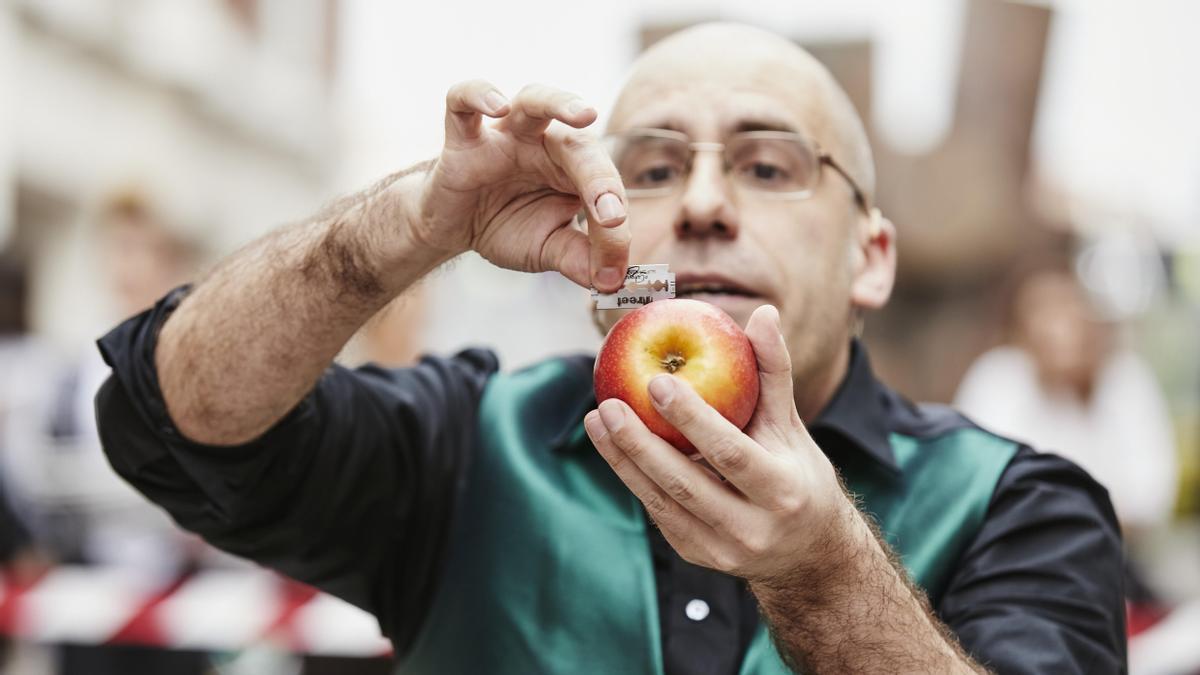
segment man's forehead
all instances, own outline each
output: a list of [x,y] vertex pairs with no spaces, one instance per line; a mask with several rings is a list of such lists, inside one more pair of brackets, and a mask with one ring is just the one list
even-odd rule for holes
[[684,86],[659,88],[652,91],[638,92],[623,98],[610,120],[609,130],[615,132],[633,128],[652,128],[678,131],[701,141],[713,135],[715,141],[732,133],[747,131],[789,131],[811,136],[821,133],[825,126],[825,116],[818,101],[797,96],[787,96],[778,91],[758,91],[745,87],[699,86],[693,82]]
[[[828,118],[826,83],[821,67],[803,49],[774,35],[746,27],[718,25],[693,29],[649,50],[636,64],[619,96],[610,119],[610,130],[616,131],[636,126],[670,127],[686,133],[703,133],[700,128],[713,133],[727,133],[738,130],[773,129],[813,133]],[[749,40],[764,33],[769,39]]]

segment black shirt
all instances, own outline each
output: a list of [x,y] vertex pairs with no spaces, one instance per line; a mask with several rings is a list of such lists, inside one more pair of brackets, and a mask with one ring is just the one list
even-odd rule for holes
[[[472,433],[482,389],[498,367],[493,353],[471,349],[450,358],[427,357],[410,369],[330,367],[311,393],[268,433],[241,447],[211,447],[183,439],[166,413],[152,359],[159,327],[185,294],[182,288],[104,337],[99,346],[115,372],[98,393],[96,403],[102,442],[115,470],[187,528],[217,546],[325,590],[373,613],[401,657],[411,644],[430,605],[445,548],[450,513],[474,445]],[[1106,492],[1068,460],[1022,447],[1001,475],[982,526],[957,563],[946,588],[930,603],[968,651],[990,668],[1001,673],[1108,673],[1126,670],[1120,536]],[[666,673],[736,673],[758,619],[754,600],[741,581],[685,562],[650,528]],[[864,350],[856,342],[848,375],[824,412],[809,426],[814,437],[836,466],[850,455],[894,467],[887,433],[971,424],[947,409],[913,406],[873,378]]]

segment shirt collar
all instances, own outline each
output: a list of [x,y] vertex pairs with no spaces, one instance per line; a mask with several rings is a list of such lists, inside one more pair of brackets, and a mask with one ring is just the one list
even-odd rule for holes
[[[846,375],[833,397],[809,428],[824,450],[829,451],[831,444],[841,445],[847,444],[865,454],[894,474],[900,472],[889,438],[889,396],[887,388],[874,377],[864,346],[857,339],[852,342],[850,359]],[[597,405],[590,376],[592,360],[585,365],[581,361],[575,367],[586,368],[588,385],[586,391],[580,393],[576,414],[563,421],[564,425],[551,438],[551,447],[557,449],[589,446],[582,422],[583,416]]]
[[[856,339],[852,341],[850,359],[846,375],[832,399],[808,427],[819,441],[830,441],[830,435],[853,446],[893,473],[899,474],[900,469],[890,442],[890,391],[874,376],[866,351],[861,342]],[[822,447],[827,451],[831,450],[822,442]]]

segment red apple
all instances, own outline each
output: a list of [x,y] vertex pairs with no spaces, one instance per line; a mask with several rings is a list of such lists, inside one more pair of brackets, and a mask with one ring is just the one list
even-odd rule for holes
[[666,373],[687,381],[704,400],[740,429],[748,423],[756,407],[759,391],[757,362],[749,339],[733,319],[712,304],[690,299],[671,299],[651,302],[622,317],[608,333],[595,362],[594,381],[597,402],[616,397],[630,406],[650,430],[687,454],[695,453],[693,445],[658,413],[649,397],[648,384],[655,376]]

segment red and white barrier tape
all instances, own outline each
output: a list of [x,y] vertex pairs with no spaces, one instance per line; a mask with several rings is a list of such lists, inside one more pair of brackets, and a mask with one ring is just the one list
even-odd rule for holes
[[373,616],[343,601],[265,571],[204,570],[169,585],[153,584],[128,571],[89,567],[56,566],[26,587],[0,576],[0,633],[35,642],[90,644],[135,644],[210,651],[236,651],[266,642],[301,654],[373,657],[389,655],[391,645],[381,634]]

